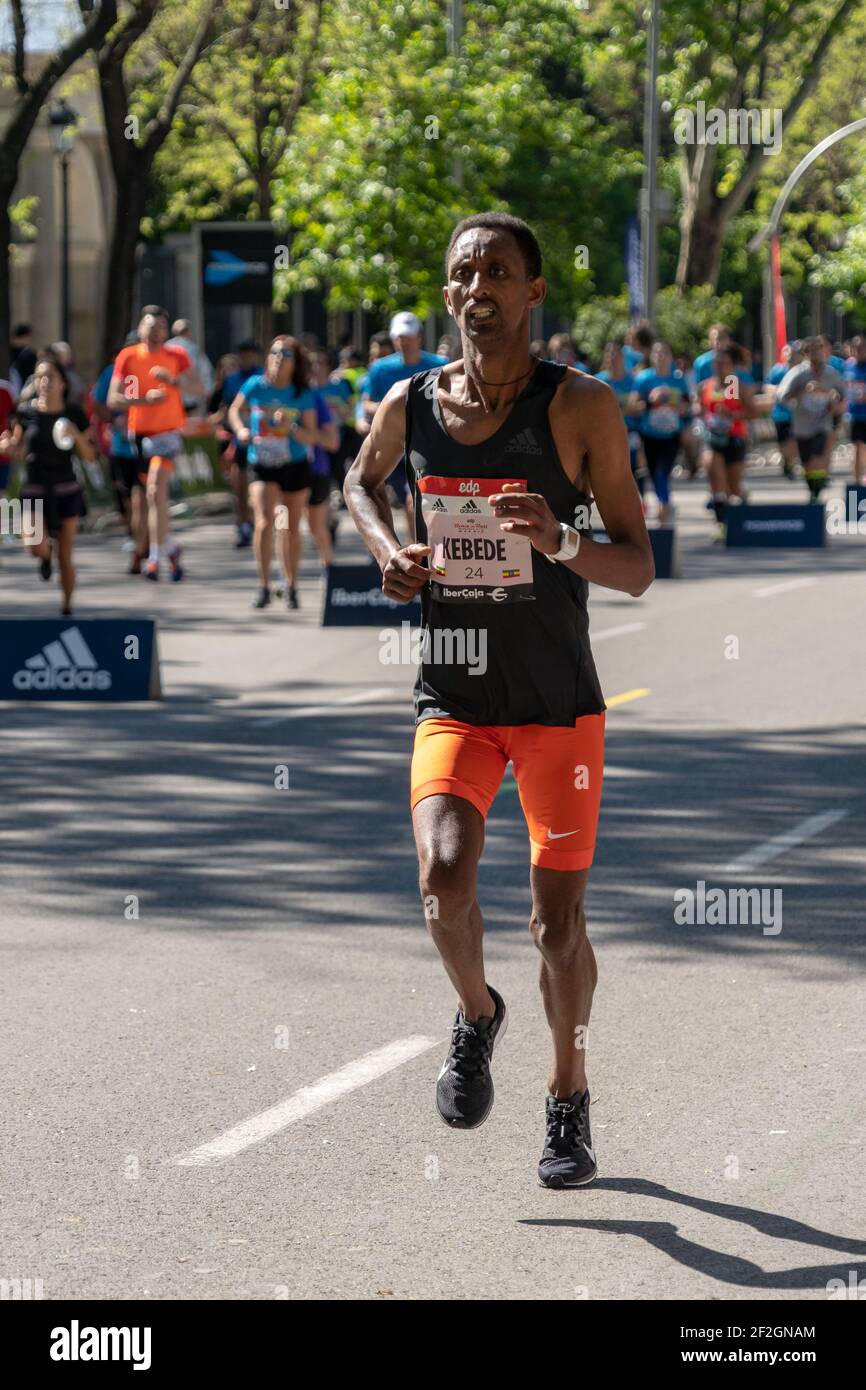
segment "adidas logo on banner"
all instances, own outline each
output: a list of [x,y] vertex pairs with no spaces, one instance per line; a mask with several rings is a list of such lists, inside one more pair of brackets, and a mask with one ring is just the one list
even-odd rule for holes
[[432,511],[441,512],[447,511],[447,508],[441,498],[437,497],[433,503],[431,509]]
[[519,434],[504,446],[503,453],[517,453],[540,456],[543,449],[537,444],[533,433],[529,428],[519,432]]
[[27,659],[23,667],[14,673],[12,682],[17,690],[108,690],[113,680],[109,671],[98,668],[98,663],[78,628],[74,626],[62,632],[58,639],[47,644],[42,651]]
[[476,504],[474,500],[470,499],[460,508],[460,513],[471,513],[478,514],[481,512],[481,508]]

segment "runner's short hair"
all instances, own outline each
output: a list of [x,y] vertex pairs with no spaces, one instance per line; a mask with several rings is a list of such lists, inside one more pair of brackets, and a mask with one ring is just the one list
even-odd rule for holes
[[152,304],[144,306],[141,310],[139,318],[139,323],[145,317],[149,315],[155,317],[162,317],[168,327],[170,324],[170,317],[167,309],[161,306]]
[[468,216],[457,223],[451,234],[445,257],[445,273],[447,278],[451,253],[456,242],[463,233],[476,228],[489,229],[508,233],[516,240],[523,257],[528,278],[536,278],[542,274],[542,253],[537,238],[526,222],[509,214],[498,212],[486,212]]

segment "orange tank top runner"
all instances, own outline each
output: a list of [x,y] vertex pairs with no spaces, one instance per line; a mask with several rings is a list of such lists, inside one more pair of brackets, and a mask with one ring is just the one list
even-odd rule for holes
[[743,402],[739,397],[727,394],[728,388],[713,378],[704,382],[701,387],[701,402],[704,421],[711,434],[737,439],[745,439],[748,435],[748,429],[743,413]]

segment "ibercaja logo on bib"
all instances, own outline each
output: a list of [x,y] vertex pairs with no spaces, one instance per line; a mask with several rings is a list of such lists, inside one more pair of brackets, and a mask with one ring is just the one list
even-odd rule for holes
[[426,476],[418,480],[423,515],[432,552],[430,559],[432,597],[441,602],[483,602],[497,604],[534,598],[531,544],[527,537],[506,532],[501,529],[501,518],[494,516],[488,498],[503,491],[504,483],[518,483],[525,489],[528,481],[514,478],[485,479]]

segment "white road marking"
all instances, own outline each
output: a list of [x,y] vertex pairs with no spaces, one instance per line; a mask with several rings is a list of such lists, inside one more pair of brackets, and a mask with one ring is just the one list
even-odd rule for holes
[[435,1046],[441,1041],[422,1036],[412,1036],[396,1040],[347,1064],[264,1111],[251,1117],[204,1144],[177,1156],[170,1161],[179,1166],[203,1166],[229,1158],[270,1137],[352,1091],[367,1084]]
[[366,703],[372,703],[385,698],[396,698],[400,692],[394,687],[383,687],[374,689],[356,692],[340,697],[331,703],[322,705],[300,705],[287,707],[278,714],[255,718],[251,722],[263,726],[272,725],[290,717],[303,716],[326,713],[336,708]]
[[848,812],[844,810],[833,810],[816,815],[799,823],[787,832],[759,845],[725,867],[721,872],[733,874],[738,874],[751,870],[776,858],[788,850],[819,834],[825,829],[847,816]]
[[389,686],[375,689],[357,692],[338,698],[334,703],[338,705],[351,705],[372,702],[383,698],[395,696],[395,690]]
[[646,623],[629,623],[599,631],[591,631],[590,636],[591,644],[607,638],[624,635],[642,630],[646,627]]
[[753,596],[762,598],[805,587],[812,586],[815,582],[814,577],[801,577],[765,586],[754,591]]

